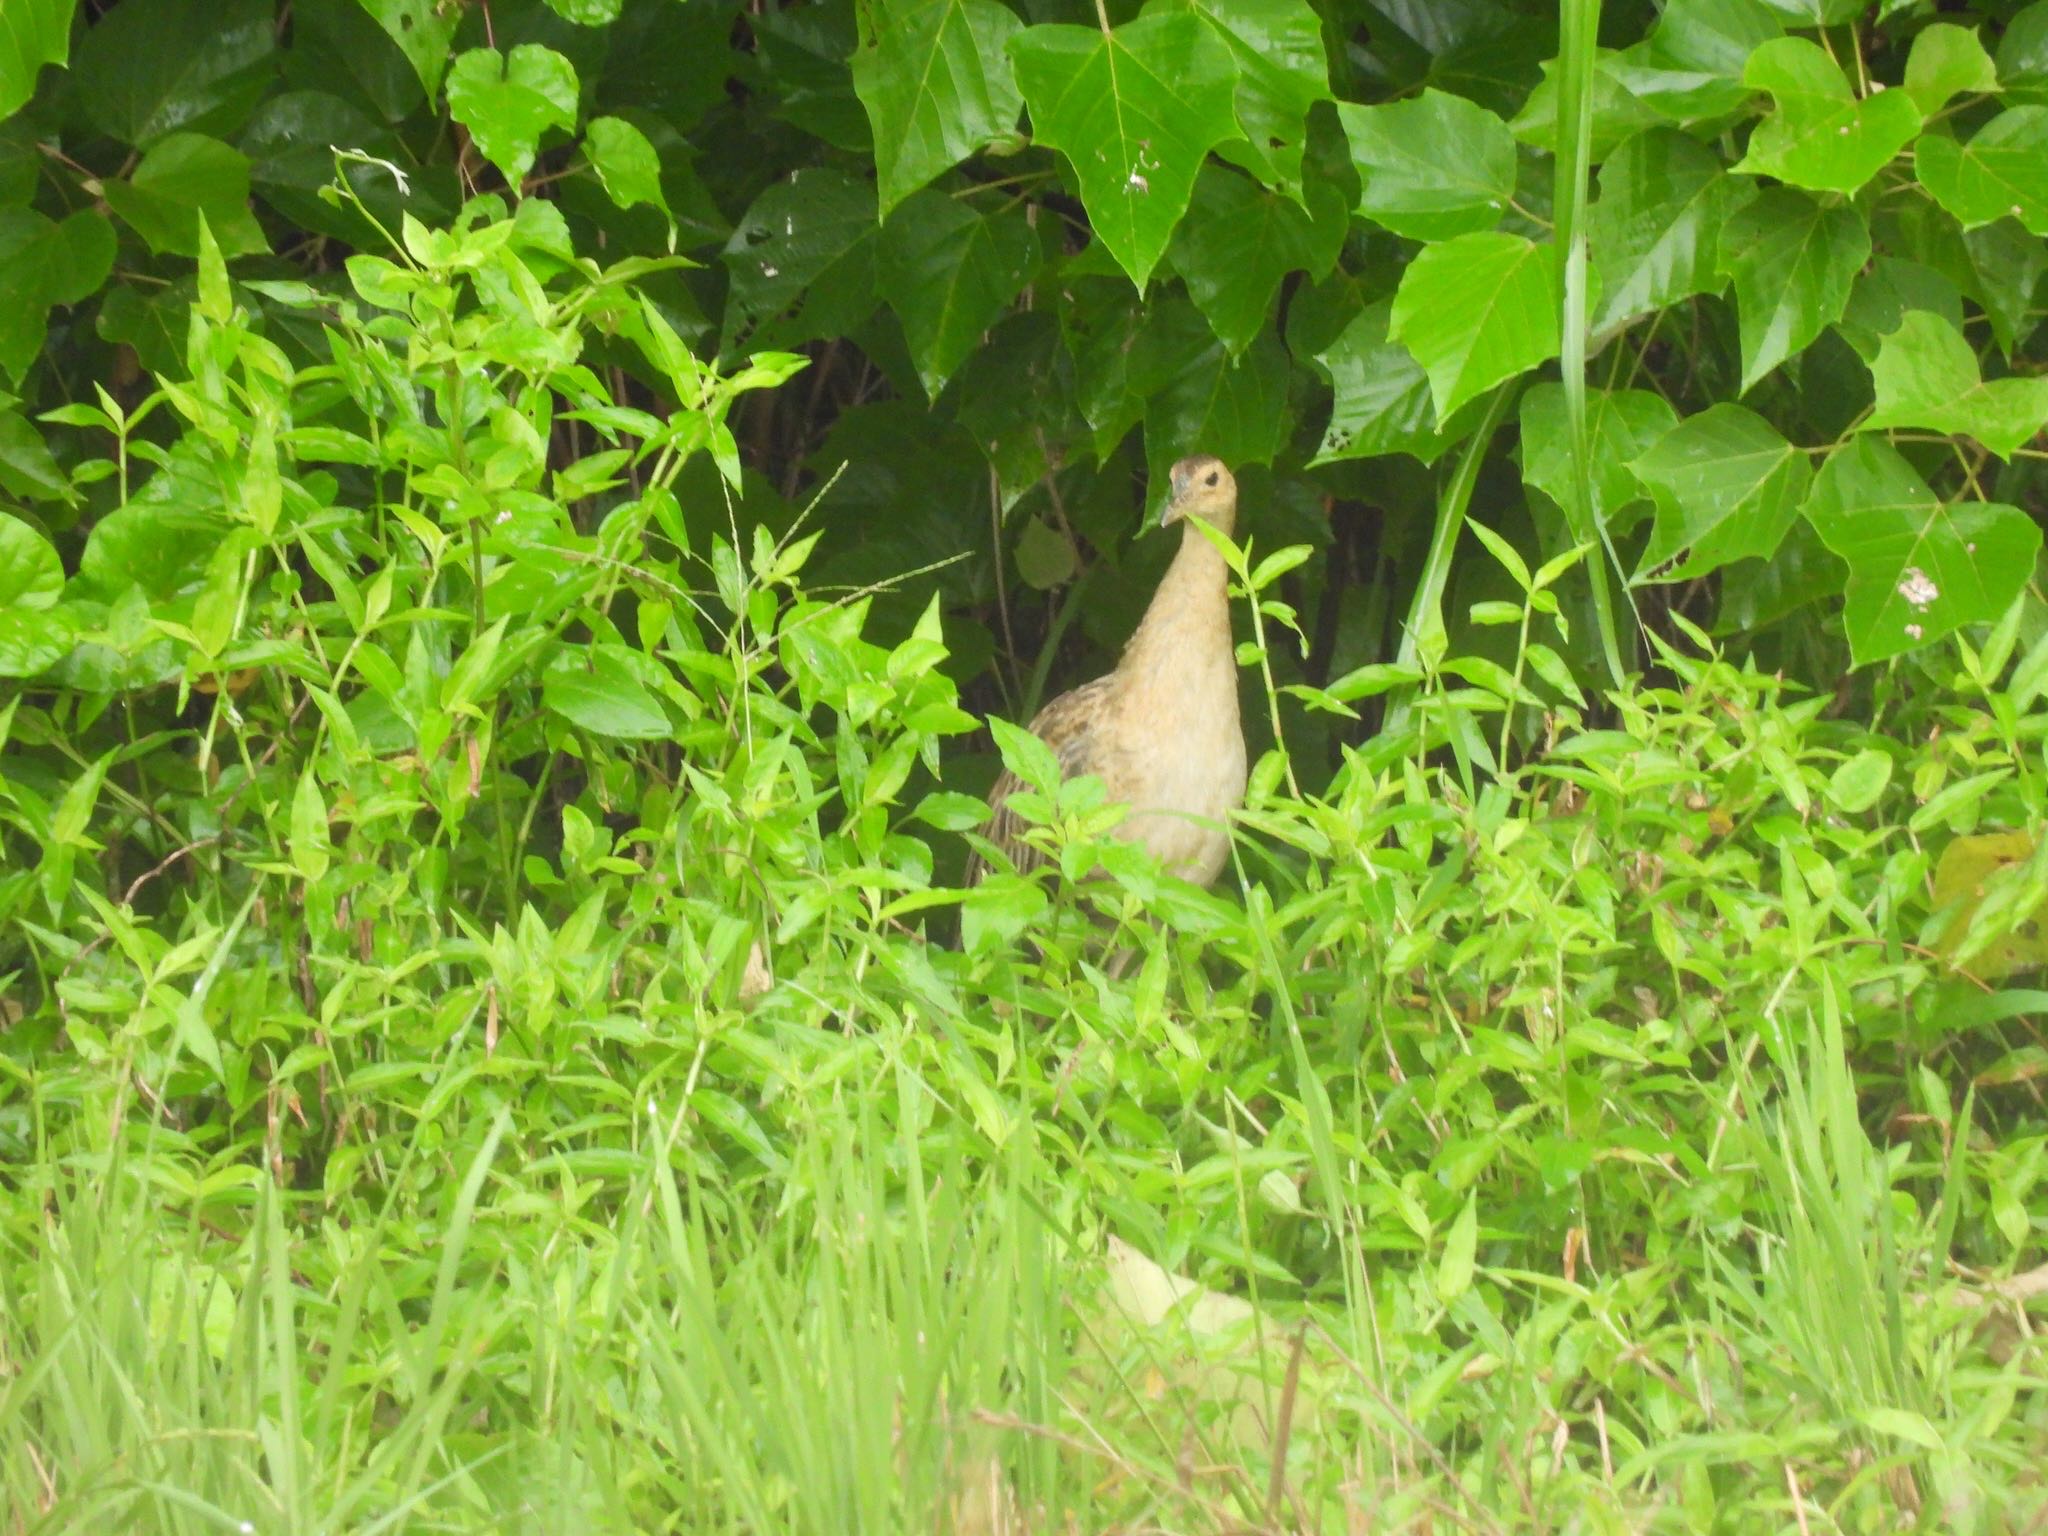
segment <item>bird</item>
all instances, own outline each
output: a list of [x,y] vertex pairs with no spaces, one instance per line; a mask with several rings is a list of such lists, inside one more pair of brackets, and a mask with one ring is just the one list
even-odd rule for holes
[[[1241,721],[1225,559],[1196,524],[1232,534],[1237,512],[1237,482],[1219,458],[1198,453],[1177,461],[1169,471],[1170,493],[1159,518],[1161,527],[1183,524],[1180,547],[1114,670],[1053,699],[1036,714],[1027,728],[1054,753],[1063,780],[1093,774],[1102,780],[1109,800],[1128,808],[1112,835],[1142,845],[1171,873],[1201,886],[1213,883],[1230,856],[1226,818],[1241,802],[1247,785],[1247,751]],[[1028,786],[1006,770],[991,787],[986,835],[1021,873],[1046,861],[1046,854],[1023,839],[1025,825],[1009,802]],[[978,854],[969,860],[967,882],[977,885],[988,869]]]

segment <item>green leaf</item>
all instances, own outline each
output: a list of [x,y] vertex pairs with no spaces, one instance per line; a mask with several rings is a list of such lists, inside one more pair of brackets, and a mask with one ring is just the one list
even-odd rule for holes
[[861,11],[862,39],[851,61],[853,85],[872,125],[880,209],[886,215],[901,199],[991,142],[1016,131],[1022,100],[1006,49],[1023,25],[1012,11],[993,0],[884,0]]
[[1864,749],[1842,763],[1830,777],[1828,796],[1837,809],[1847,814],[1861,814],[1876,804],[1890,781],[1894,769],[1891,754],[1879,749]]
[[1859,101],[1837,63],[1818,45],[1804,38],[1784,37],[1761,44],[1751,56],[1743,74],[1746,84],[1772,93],[1778,109],[1755,128],[1743,159],[1732,168],[1737,173],[1768,175],[1799,187],[1847,193],[1861,188],[1907,144],[1921,128],[1921,115],[1909,93],[1881,91]]
[[654,697],[636,680],[631,653],[615,643],[595,643],[578,650],[565,650],[551,662],[542,677],[542,698],[546,707],[582,729],[607,738],[638,740],[665,739],[671,732],[670,720]]
[[1962,296],[1949,276],[1927,265],[1893,256],[1878,255],[1857,280],[1837,330],[1867,363],[1875,359],[1884,338],[1897,330],[1906,312],[1923,309],[1942,317],[1960,329],[1963,323]]
[[30,209],[0,211],[0,292],[7,296],[0,308],[0,366],[19,381],[42,349],[48,313],[56,305],[77,303],[97,290],[111,271],[117,247],[112,225],[99,213],[83,208],[57,224]]
[[1649,490],[1655,505],[1655,525],[1637,573],[1637,581],[1670,581],[1695,577],[1744,557],[1768,558],[1776,551],[1805,501],[1813,476],[1805,455],[1786,441],[1767,421],[1741,406],[1724,402],[1687,418],[1628,465],[1631,471]]
[[1844,615],[1853,659],[1859,665],[1879,661],[1940,638],[1963,625],[1995,621],[2027,584],[2041,546],[2041,530],[2024,511],[1997,503],[1942,503],[1903,457],[1875,437],[1860,436],[1835,451],[1817,477],[1803,510],[1824,543],[1850,566]]
[[1814,341],[1824,328],[1842,316],[1856,275],[1870,255],[1870,234],[1860,214],[1849,204],[1824,206],[1799,191],[1773,187],[1730,215],[1722,228],[1719,267],[1732,278],[1739,316],[1743,390]]
[[[1669,0],[1648,38],[1647,56],[1653,65],[1674,73],[1687,73],[1713,80],[1740,82],[1751,57],[1761,45],[1783,35],[1783,20],[1761,0]],[[1721,110],[1732,111],[1741,105],[1746,91],[1717,101]]]
[[1234,111],[1242,136],[1225,140],[1217,149],[1223,158],[1246,169],[1267,185],[1301,200],[1304,190],[1302,166],[1307,114],[1314,103],[1332,99],[1320,17],[1306,0],[1150,0],[1145,15],[1185,10],[1201,17],[1227,48],[1236,69]]
[[1477,1234],[1476,1192],[1472,1192],[1447,1234],[1434,1279],[1434,1288],[1439,1302],[1449,1306],[1470,1289],[1474,1272]]
[[1317,211],[1314,219],[1292,200],[1264,190],[1245,177],[1213,164],[1204,167],[1194,191],[1188,214],[1175,233],[1171,248],[1171,264],[1184,280],[1195,303],[1233,354],[1242,353],[1266,324],[1274,298],[1287,274],[1300,269],[1318,278],[1327,274],[1337,257],[1346,231],[1347,213],[1340,198],[1323,182],[1310,183],[1306,195]]
[[450,48],[463,14],[462,8],[439,0],[356,0],[406,57],[430,101],[438,98],[443,74],[448,65]]
[[1916,172],[1921,183],[1967,230],[2010,215],[2035,236],[2048,236],[2048,106],[2026,105],[2006,108],[1964,144],[1942,133],[1923,134],[1915,149]]
[[1558,354],[1560,341],[1556,249],[1507,232],[1470,233],[1423,249],[1403,274],[1389,320],[1389,336],[1408,348],[1428,373],[1439,426],[1464,402]]
[[1438,431],[1427,374],[1406,348],[1388,341],[1387,330],[1392,300],[1383,300],[1362,310],[1317,358],[1332,381],[1334,396],[1331,417],[1312,465],[1404,452],[1426,464],[1432,462],[1459,433],[1457,420]]
[[2048,91],[2048,0],[2036,0],[2009,19],[2005,24],[1996,55],[1997,74],[2005,88],[2037,101]]
[[276,22],[273,0],[125,0],[82,34],[72,60],[70,79],[84,113],[93,126],[125,143],[142,148],[179,128],[223,135],[239,129],[271,81]]
[[34,95],[39,72],[45,64],[64,64],[68,56],[70,28],[76,0],[10,0],[0,11],[0,119],[8,118]]
[[1506,123],[1469,99],[1426,88],[1418,98],[1374,107],[1340,102],[1338,109],[1362,184],[1357,211],[1398,235],[1430,242],[1493,229],[1515,190],[1516,148]]
[[878,207],[873,186],[832,168],[807,167],[768,185],[736,227],[722,254],[732,277],[720,351],[729,355],[743,351],[784,350],[806,339],[849,332],[874,311]]
[[508,184],[516,191],[534,161],[541,137],[550,128],[574,130],[580,86],[574,66],[562,55],[539,44],[527,43],[513,47],[508,57],[489,47],[467,50],[455,59],[446,79],[449,114],[468,131],[482,154],[503,174]]
[[330,867],[332,854],[328,810],[312,765],[308,764],[302,772],[294,794],[290,817],[290,853],[293,865],[308,882],[316,882],[323,878]]
[[1144,420],[1148,478],[1147,512],[1156,512],[1164,500],[1171,463],[1196,451],[1212,453],[1236,468],[1271,464],[1288,440],[1289,357],[1274,331],[1268,329],[1240,356],[1233,358],[1226,346],[1209,335],[1206,324],[1186,304],[1160,307],[1174,316],[1170,323],[1184,341],[1199,345],[1150,389]]
[[606,26],[618,19],[622,11],[624,0],[546,0],[549,9],[572,24],[587,27]]
[[78,497],[36,427],[10,406],[0,406],[0,488],[24,501],[75,501]]
[[877,271],[882,292],[899,317],[928,398],[933,398],[1030,280],[1039,258],[1038,238],[1021,210],[1009,209],[983,216],[961,200],[931,190],[914,193],[889,214],[882,231]]
[[1997,70],[1974,29],[1937,22],[1923,29],[1914,38],[1905,71],[1904,88],[1925,118],[1935,115],[1956,95],[1994,92],[1998,90]]
[[1920,309],[1905,314],[1898,329],[1882,342],[1872,367],[1876,408],[1861,424],[1865,430],[1892,427],[1921,427],[1947,434],[1967,434],[2008,462],[2014,452],[2048,424],[2048,378],[2008,378],[1987,382],[1982,380],[1977,357],[1960,331],[1946,320]]
[[621,117],[603,116],[592,119],[585,128],[584,143],[586,153],[610,199],[621,209],[646,203],[660,210],[668,222],[671,251],[674,247],[675,221],[661,187],[659,159],[651,142],[642,131]]
[[1716,155],[1687,135],[1659,128],[1622,143],[1599,170],[1599,197],[1588,212],[1587,233],[1590,256],[1599,277],[1601,298],[1591,324],[1595,334],[1604,334],[1632,319],[1695,294],[1720,290],[1725,280],[1716,265],[1721,231],[1738,184],[1730,181]]
[[1062,777],[1057,756],[1049,745],[1026,729],[992,715],[988,721],[990,732],[1006,769],[1025,785],[1040,791],[1055,791]]
[[0,513],[0,610],[46,610],[52,607],[62,593],[65,581],[62,565],[55,549],[37,532],[19,519]]
[[269,243],[248,208],[251,164],[240,151],[215,138],[181,131],[161,138],[145,153],[128,181],[108,180],[102,190],[107,203],[156,253],[195,257],[199,251],[199,222],[202,214],[226,258],[269,251]]
[[[1591,470],[1592,511],[1603,526],[1644,492],[1628,466],[1676,425],[1676,412],[1662,396],[1648,391],[1587,389],[1586,411]],[[1569,505],[1573,477],[1570,433],[1563,385],[1549,381],[1532,386],[1523,396],[1520,405],[1521,448],[1524,480],[1562,506]]]
[[1073,167],[1092,228],[1115,260],[1142,289],[1185,210],[1201,163],[1209,150],[1238,133],[1233,106],[1236,72],[1230,53],[1210,26],[1189,12],[1150,14],[1115,30],[1063,25],[1031,26],[1012,40],[1011,50],[1037,142],[1064,151]]

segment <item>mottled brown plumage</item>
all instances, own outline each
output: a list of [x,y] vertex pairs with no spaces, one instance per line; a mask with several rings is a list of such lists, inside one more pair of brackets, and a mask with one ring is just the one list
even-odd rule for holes
[[[1237,485],[1219,459],[1200,454],[1175,463],[1161,525],[1185,522],[1181,547],[1114,671],[1054,699],[1033,718],[1029,730],[1054,751],[1062,777],[1100,776],[1110,799],[1130,808],[1114,835],[1143,844],[1172,872],[1203,885],[1215,879],[1228,857],[1227,815],[1241,802],[1246,782],[1246,751],[1240,719],[1228,600],[1228,567],[1194,522],[1233,532]],[[1024,785],[1006,771],[990,792],[993,815],[986,834],[1022,870],[1042,862],[1044,856],[1022,840],[1023,825],[1007,803]],[[968,882],[979,881],[985,869],[978,858],[970,862]]]

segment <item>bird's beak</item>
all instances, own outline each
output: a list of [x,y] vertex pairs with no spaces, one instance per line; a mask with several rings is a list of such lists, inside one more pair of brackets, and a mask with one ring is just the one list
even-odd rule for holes
[[1178,521],[1183,514],[1183,489],[1176,484],[1170,490],[1169,496],[1162,506],[1158,526],[1165,528]]

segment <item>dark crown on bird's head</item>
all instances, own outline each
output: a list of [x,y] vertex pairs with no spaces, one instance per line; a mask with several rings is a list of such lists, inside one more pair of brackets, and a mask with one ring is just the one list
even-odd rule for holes
[[1169,497],[1161,512],[1161,525],[1165,526],[1191,516],[1199,518],[1226,533],[1231,531],[1236,507],[1236,483],[1220,459],[1208,454],[1195,454],[1179,460],[1169,470]]

